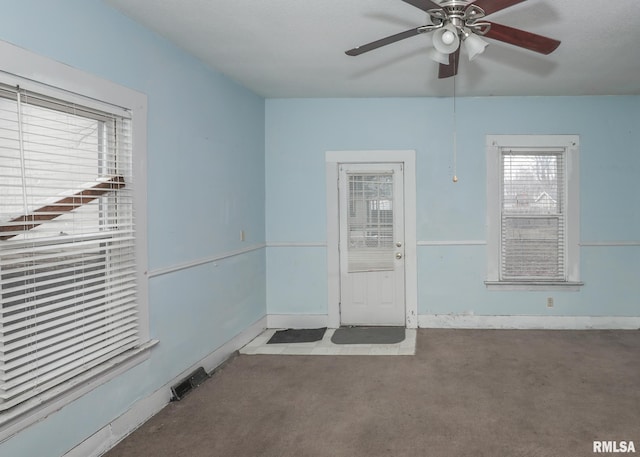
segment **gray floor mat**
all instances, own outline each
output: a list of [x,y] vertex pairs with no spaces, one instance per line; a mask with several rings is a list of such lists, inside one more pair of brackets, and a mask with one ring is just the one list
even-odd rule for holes
[[342,327],[335,330],[331,340],[334,344],[393,344],[401,342],[405,339],[405,327]]
[[288,343],[302,343],[318,341],[322,339],[326,330],[326,326],[325,328],[311,329],[289,329],[276,331],[267,344]]

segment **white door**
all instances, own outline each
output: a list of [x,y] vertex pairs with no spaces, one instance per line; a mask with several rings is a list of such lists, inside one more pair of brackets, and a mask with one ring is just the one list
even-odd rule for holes
[[340,267],[340,325],[405,325],[405,292],[403,168],[402,164],[360,164],[339,164],[339,220],[340,228],[339,245]]

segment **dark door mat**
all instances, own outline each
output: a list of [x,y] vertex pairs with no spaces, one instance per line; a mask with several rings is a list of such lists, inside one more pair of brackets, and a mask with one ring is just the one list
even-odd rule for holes
[[401,327],[342,327],[335,330],[331,340],[335,344],[393,344],[401,342],[405,339],[405,328]]
[[326,331],[326,326],[325,328],[311,329],[289,329],[276,331],[267,343],[268,344],[283,343],[303,343],[321,341]]

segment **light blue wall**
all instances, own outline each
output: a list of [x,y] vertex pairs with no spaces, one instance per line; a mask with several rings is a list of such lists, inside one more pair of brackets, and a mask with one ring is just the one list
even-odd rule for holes
[[[264,316],[266,309],[266,268],[264,196],[265,175],[264,154],[264,99],[212,71],[165,40],[143,28],[98,0],[23,0],[4,4],[0,20],[0,39],[148,94],[148,234],[149,255],[150,287],[150,329],[152,338],[160,340],[149,360],[0,445],[0,456],[57,456],[63,454],[144,398]],[[259,249],[223,260],[160,275],[153,273],[253,247]],[[246,241],[240,241],[240,230],[245,230]]]
[[322,315],[327,315],[327,259],[326,249],[322,246],[291,246],[269,247],[267,251],[267,291],[268,301],[271,305],[269,310],[269,314],[291,315],[289,314]]
[[[326,271],[321,282],[316,276],[326,258],[317,248],[310,254],[304,243],[326,242],[325,150],[414,149],[417,153],[417,238],[419,242],[451,242],[451,245],[418,246],[418,314],[474,313],[480,315],[538,315],[637,316],[640,291],[640,248],[636,246],[586,246],[581,249],[581,271],[585,285],[580,292],[540,293],[488,291],[485,286],[487,257],[486,246],[481,244],[456,246],[456,242],[486,242],[486,166],[485,135],[491,134],[580,134],[581,216],[581,240],[593,244],[640,241],[640,97],[519,97],[458,99],[456,105],[458,141],[457,164],[458,184],[452,184],[453,104],[450,98],[372,99],[273,99],[266,102],[266,171],[267,243],[267,268],[268,274],[267,307],[270,314],[326,314]],[[554,297],[554,309],[545,308],[548,296]]]

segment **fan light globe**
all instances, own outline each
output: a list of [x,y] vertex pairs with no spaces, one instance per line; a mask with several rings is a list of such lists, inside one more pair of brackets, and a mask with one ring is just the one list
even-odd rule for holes
[[469,61],[474,60],[479,54],[483,53],[485,49],[489,43],[484,40],[475,34],[471,33],[465,36],[464,42],[465,48],[468,55]]
[[441,54],[450,54],[454,52],[458,49],[460,43],[460,39],[458,35],[458,31],[455,26],[450,23],[434,31],[432,38],[434,48]]
[[430,59],[434,61],[442,64],[447,65],[449,64],[449,56],[448,54],[444,54],[440,52],[435,49],[432,48],[427,51],[427,55]]

